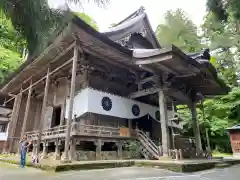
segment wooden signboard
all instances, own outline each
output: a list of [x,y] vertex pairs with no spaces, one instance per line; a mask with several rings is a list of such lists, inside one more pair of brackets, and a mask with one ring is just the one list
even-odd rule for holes
[[129,128],[125,128],[124,127],[120,128],[120,136],[126,137],[130,137],[130,132]]

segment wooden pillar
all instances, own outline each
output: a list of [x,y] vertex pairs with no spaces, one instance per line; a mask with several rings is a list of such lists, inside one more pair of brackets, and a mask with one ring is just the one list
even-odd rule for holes
[[39,124],[39,131],[38,135],[37,144],[36,155],[38,159],[40,149],[40,145],[42,136],[42,132],[43,126],[46,110],[47,102],[48,94],[50,79],[50,68],[48,68],[46,79],[44,93],[43,101],[42,105],[41,116]]
[[38,130],[39,125],[40,121],[40,118],[39,118],[41,115],[41,104],[37,102],[35,113],[34,122],[34,131]]
[[68,86],[68,81],[69,80],[65,79],[66,81],[65,88],[64,101],[62,105],[61,104],[62,109],[61,114],[60,126],[64,125],[65,116],[66,108],[66,101],[69,93],[68,90],[69,89]]
[[96,150],[96,160],[101,160],[102,158],[101,153],[102,147],[104,143],[105,142],[101,142],[103,141],[99,139],[100,140],[96,140],[95,142]]
[[61,142],[59,141],[61,140],[57,140],[53,143],[55,143],[55,148],[54,159],[56,160],[60,160],[61,159],[60,154],[60,147],[59,147]]
[[16,97],[16,98],[14,102],[14,105],[12,114],[10,123],[11,123],[9,131],[9,150],[7,151],[12,152],[13,142],[14,144],[14,138],[13,140],[15,132],[18,119],[19,115],[20,109],[22,98],[22,88],[20,92]]
[[70,145],[70,155],[69,153],[70,157],[71,162],[72,161],[76,160],[76,140],[74,139],[72,139]]
[[169,135],[168,122],[167,109],[166,98],[164,93],[163,90],[160,90],[158,94],[159,96],[159,103],[160,119],[161,125],[162,141],[162,150],[163,156],[168,156],[168,152],[170,143],[169,140],[170,140]]
[[71,85],[70,89],[69,106],[68,112],[67,127],[65,140],[64,153],[64,161],[68,161],[69,160],[69,156],[68,155],[70,139],[71,127],[73,112],[73,106],[75,93],[75,89],[76,73],[77,68],[78,54],[78,50],[77,45],[75,45],[74,50],[74,55],[72,64],[72,68]]
[[21,133],[21,138],[23,138],[26,128],[27,122],[28,117],[29,113],[31,99],[32,89],[32,83],[31,83],[28,93],[28,95],[26,105],[24,116],[24,117]]
[[196,151],[197,155],[201,154],[202,152],[201,136],[200,133],[199,126],[197,118],[197,115],[196,102],[192,102],[190,105],[190,107],[192,115],[192,122],[194,135],[196,143]]
[[46,159],[47,158],[48,148],[48,142],[43,142],[43,146],[42,159]]
[[33,144],[32,156],[34,156],[36,153],[37,145],[34,141]]
[[118,158],[121,159],[122,159],[122,151],[123,145],[123,141],[120,141],[116,143],[117,147],[118,147],[117,154]]
[[208,150],[211,152],[211,149],[209,136],[208,130],[210,129],[206,129],[206,137]]

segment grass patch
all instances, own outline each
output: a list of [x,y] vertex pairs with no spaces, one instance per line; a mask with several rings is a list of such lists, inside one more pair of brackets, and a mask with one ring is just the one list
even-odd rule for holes
[[212,153],[213,157],[230,157],[233,155],[230,153],[224,153],[218,152],[214,152]]

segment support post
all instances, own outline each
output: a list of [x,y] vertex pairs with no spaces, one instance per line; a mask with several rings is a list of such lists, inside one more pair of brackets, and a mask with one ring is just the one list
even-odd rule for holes
[[159,96],[159,107],[161,124],[162,140],[162,150],[163,156],[168,156],[169,152],[168,154],[169,149],[170,141],[169,143],[170,138],[169,138],[168,121],[167,111],[166,102],[166,98],[162,88],[159,92],[158,94]]
[[60,144],[59,140],[56,140],[55,143],[55,149],[54,160],[60,160],[61,159],[60,154],[60,147],[59,149]]
[[44,94],[43,101],[42,105],[41,116],[39,124],[39,131],[38,135],[37,144],[36,155],[38,159],[40,149],[40,145],[42,136],[43,122],[44,122],[45,114],[47,103],[48,94],[50,79],[50,68],[49,66],[47,73],[45,85]]
[[33,144],[32,156],[34,156],[36,153],[37,145],[38,144],[34,143]]
[[102,140],[98,139],[100,140],[96,140],[95,142],[96,148],[96,160],[101,160],[102,159],[101,154],[101,150],[104,143],[103,144]]
[[208,150],[209,151],[211,152],[210,142],[208,130],[210,129],[206,129],[206,137]]
[[75,45],[74,50],[74,55],[72,65],[72,70],[71,85],[70,90],[69,107],[68,111],[67,128],[65,141],[64,152],[64,161],[68,161],[69,159],[68,153],[69,151],[70,135],[71,131],[71,127],[73,111],[73,107],[75,92],[75,88],[76,74],[77,66],[78,54],[78,50],[77,45]]
[[183,154],[182,149],[179,149],[179,156],[180,160],[183,160]]
[[22,89],[21,89],[19,94],[17,95],[15,99],[14,104],[13,110],[10,123],[11,123],[9,131],[9,150],[8,150],[10,154],[12,151],[13,144],[14,142],[14,138],[13,140],[15,132],[18,119],[19,115],[20,108],[22,99]]
[[68,92],[68,88],[69,90],[68,85],[68,81],[69,80],[65,79],[65,84],[66,82],[65,86],[64,101],[62,105],[61,118],[60,122],[60,126],[64,125],[65,116],[66,108],[66,101],[69,93]]
[[31,82],[30,87],[28,93],[28,95],[26,105],[24,116],[24,117],[21,133],[21,138],[23,138],[26,128],[27,122],[28,117],[29,113],[31,99],[32,89],[32,84]]
[[197,155],[200,155],[202,152],[201,136],[200,133],[199,126],[197,118],[197,115],[196,102],[192,102],[190,106],[191,111],[192,115],[192,118],[193,130],[196,143],[196,151]]
[[120,141],[116,143],[117,147],[118,147],[117,154],[119,159],[122,159],[122,153],[123,141]]
[[43,142],[43,146],[42,159],[46,159],[47,158],[48,146],[48,142]]
[[74,139],[72,139],[70,145],[70,160],[72,161],[76,160],[76,140]]

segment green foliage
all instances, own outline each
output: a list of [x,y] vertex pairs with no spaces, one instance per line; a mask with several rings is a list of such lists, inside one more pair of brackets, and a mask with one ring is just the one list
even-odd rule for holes
[[209,11],[214,13],[218,19],[218,20],[222,21],[227,22],[231,16],[236,20],[240,20],[240,1],[238,0],[207,0],[207,6]]
[[127,151],[131,152],[132,156],[135,157],[140,157],[141,152],[140,150],[140,146],[139,142],[135,140],[136,141],[132,140],[128,140],[130,141],[125,141],[123,145],[123,149]]
[[9,75],[9,73],[13,72],[22,62],[22,58],[21,58],[19,53],[13,51],[0,46],[0,82],[1,84],[5,77]]
[[26,44],[21,35],[16,31],[14,29],[10,21],[3,15],[0,19],[0,83],[2,83],[5,78],[12,72],[21,64],[23,60],[21,57],[22,52]]
[[84,13],[75,12],[76,15],[78,16],[89,25],[95,29],[98,30],[99,29],[95,20],[88,15]]
[[201,49],[200,38],[197,34],[197,26],[188,18],[186,13],[183,10],[179,9],[175,11],[168,11],[165,15],[165,24],[159,24],[156,31],[156,35],[160,43],[161,44],[166,46],[169,44],[173,44],[180,48],[182,50],[186,52],[195,52],[200,50]]
[[[12,4],[7,3],[7,1],[0,2],[0,64],[0,83],[2,83],[4,79],[18,67],[23,61],[21,57],[27,47],[30,52],[32,56],[34,56],[41,52],[49,43],[49,37],[53,36],[54,34],[58,34],[69,21],[73,14],[68,11],[62,12],[64,11],[50,9],[44,0],[37,1],[27,0],[25,1],[21,1],[13,8]],[[83,13],[77,13],[83,20],[96,29],[98,29],[95,21],[87,15]],[[99,1],[100,5],[102,3]]]
[[[0,10],[6,17],[10,19],[12,23],[14,28],[20,33],[21,33],[24,38],[27,42],[27,47],[30,55],[39,53],[46,45],[46,39],[48,39],[50,34],[56,30],[61,29],[66,20],[65,17],[67,12],[54,9],[51,9],[48,4],[47,0],[26,0],[16,1],[0,0]],[[110,0],[91,0],[99,5],[103,5],[107,4]],[[66,1],[76,3],[82,4],[83,0],[66,0]]]
[[[201,26],[201,35],[198,34],[198,29],[182,10],[175,11],[167,11],[165,18],[165,24],[160,24],[157,29],[156,35],[162,45],[172,43],[179,47],[186,52],[198,51],[203,47],[208,47],[213,50],[218,49],[213,54],[214,58],[211,59],[211,61],[218,71],[218,76],[224,80],[226,84],[233,88],[229,94],[224,96],[217,96],[211,99],[205,99],[204,104],[204,116],[203,114],[201,105],[198,105],[197,111],[201,134],[202,134],[203,144],[206,144],[205,133],[207,127],[209,130],[212,148],[222,152],[222,151],[229,152],[231,151],[228,135],[226,128],[234,125],[240,123],[240,89],[238,86],[238,82],[239,58],[240,47],[239,34],[236,27],[236,23],[230,18],[224,23],[219,21],[214,13],[208,13],[204,20],[204,22]],[[184,127],[183,134],[189,136],[193,136],[191,114],[187,106],[178,106],[177,109],[184,121]]]

